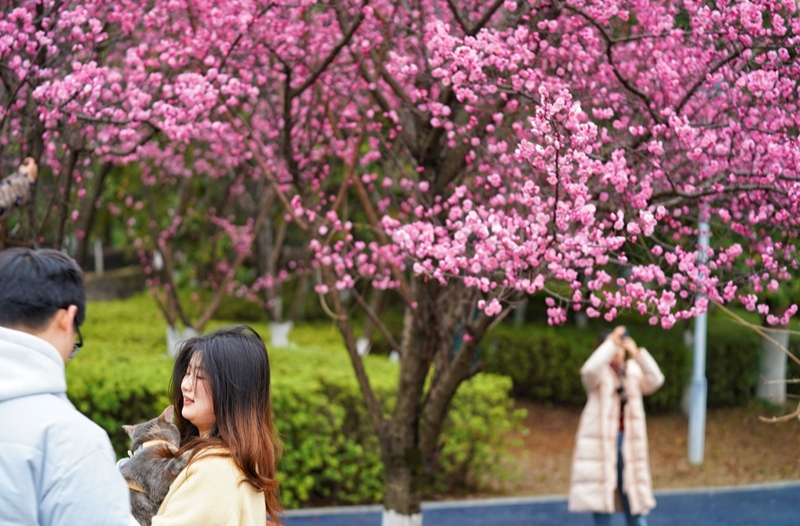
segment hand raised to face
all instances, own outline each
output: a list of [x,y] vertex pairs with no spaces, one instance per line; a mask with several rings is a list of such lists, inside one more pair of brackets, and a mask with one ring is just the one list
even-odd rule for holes
[[612,341],[619,347],[623,347],[623,337],[627,331],[625,326],[620,325],[620,326],[615,327],[607,337],[607,339]]
[[634,340],[629,336],[622,339],[622,347],[626,350],[628,354],[631,358],[636,359],[640,353],[640,349]]

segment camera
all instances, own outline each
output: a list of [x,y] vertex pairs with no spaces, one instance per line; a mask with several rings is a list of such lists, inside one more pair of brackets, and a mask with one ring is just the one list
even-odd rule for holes
[[620,385],[617,389],[616,391],[620,398],[621,406],[624,407],[628,401],[626,392],[624,386],[625,385]]

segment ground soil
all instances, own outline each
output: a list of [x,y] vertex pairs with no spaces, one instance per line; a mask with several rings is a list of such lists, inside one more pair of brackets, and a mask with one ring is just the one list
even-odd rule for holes
[[[705,458],[700,466],[689,465],[687,458],[688,420],[683,414],[651,415],[647,421],[653,483],[655,489],[740,485],[800,478],[800,422],[796,419],[782,424],[769,424],[759,421],[759,416],[774,416],[782,411],[755,403],[745,408],[723,409],[709,409],[707,416]],[[548,408],[540,404],[520,402],[519,406],[529,410],[525,423],[529,433],[515,436],[518,442],[514,450],[513,475],[511,480],[490,494],[494,496],[566,494],[569,488],[571,456],[581,408]],[[791,412],[792,408],[787,406],[785,413]]]

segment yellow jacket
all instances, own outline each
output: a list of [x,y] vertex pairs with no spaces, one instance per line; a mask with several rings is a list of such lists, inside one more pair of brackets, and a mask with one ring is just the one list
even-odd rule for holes
[[265,526],[267,519],[265,501],[263,493],[256,491],[246,480],[231,458],[217,457],[202,453],[175,478],[156,516],[152,520],[152,526]]

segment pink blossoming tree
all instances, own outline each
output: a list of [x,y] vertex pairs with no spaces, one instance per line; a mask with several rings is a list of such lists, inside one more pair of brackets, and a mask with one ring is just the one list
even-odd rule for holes
[[[86,261],[87,241],[100,206],[107,207],[111,216],[118,217],[150,272],[152,291],[172,328],[180,323],[200,331],[217,309],[223,296],[241,288],[234,276],[255,246],[262,252],[263,272],[277,274],[272,240],[269,216],[275,214],[274,197],[255,182],[245,189],[248,170],[245,158],[227,144],[220,143],[206,113],[217,104],[217,93],[192,66],[200,64],[218,42],[207,33],[195,35],[190,11],[167,24],[172,15],[169,3],[144,4],[132,1],[96,2],[56,2],[33,0],[8,4],[0,15],[0,130],[0,164],[8,174],[28,155],[44,166],[45,177],[40,177],[32,204],[18,217],[15,238],[23,244],[61,247],[67,236],[77,241],[76,257]],[[175,274],[182,269],[215,292],[194,321],[188,316],[175,289]],[[236,210],[224,205],[231,199],[239,205]]]
[[[306,234],[323,278],[317,289],[332,307],[379,436],[386,474],[385,524],[418,524],[421,481],[433,464],[444,419],[458,386],[481,369],[474,352],[489,328],[524,295],[546,291],[551,323],[564,322],[569,308],[611,321],[621,310],[635,310],[665,328],[706,309],[709,301],[742,303],[749,309],[766,310],[757,294],[780,287],[796,269],[796,213],[800,188],[797,176],[797,59],[793,51],[800,25],[793,3],[766,2],[719,5],[716,10],[704,4],[549,2],[518,5],[514,2],[420,3],[413,6],[374,2],[337,5],[314,11],[296,7],[273,10],[287,28],[243,46],[243,56],[267,61],[257,99],[227,101],[231,133],[239,133],[264,172],[268,166],[289,216]],[[363,308],[363,287],[396,289],[407,305],[402,335],[386,335],[401,354],[397,403],[389,417],[379,407],[357,353],[355,335],[342,302],[342,291],[350,290]],[[696,251],[697,221],[710,220],[715,237],[704,259]],[[770,324],[783,323],[798,310],[794,304],[780,314],[765,313]]]
[[157,134],[157,127],[144,125],[140,134],[128,135],[127,140],[112,143],[109,138],[120,133],[129,119],[140,118],[127,106],[129,92],[124,94],[121,86],[122,76],[118,67],[111,67],[130,44],[119,31],[142,14],[136,3],[114,2],[73,2],[24,1],[5,3],[0,14],[0,163],[5,175],[25,157],[33,157],[43,168],[32,200],[16,220],[17,227],[13,236],[22,244],[60,247],[68,234],[79,243],[78,252],[85,256],[86,236],[94,221],[95,203],[102,194],[106,178],[113,168],[112,157],[124,158]]
[[[800,20],[794,1],[695,2],[450,0],[313,2],[189,0],[151,3],[124,30],[131,43],[114,65],[121,73],[119,106],[105,100],[60,95],[55,81],[40,88],[51,108],[81,104],[70,111],[125,124],[111,142],[130,147],[158,128],[162,138],[137,149],[135,161],[146,165],[155,182],[188,171],[199,183],[233,170],[265,185],[256,202],[270,194],[295,235],[303,236],[320,279],[316,287],[339,327],[380,442],[386,482],[384,525],[420,524],[421,483],[434,465],[442,428],[457,387],[481,370],[475,351],[488,330],[528,294],[546,293],[550,323],[563,323],[570,309],[611,321],[623,310],[635,310],[666,329],[708,308],[708,302],[737,302],[762,313],[769,324],[786,324],[798,306],[771,313],[763,295],[780,288],[797,272],[798,160],[798,40]],[[343,295],[348,292],[401,356],[396,405],[388,414],[377,401],[357,350],[356,338]],[[372,290],[394,290],[406,308],[403,333],[391,335],[364,297]],[[700,258],[696,246],[698,220],[711,222],[712,246]],[[233,222],[208,210],[208,220],[225,229],[251,224],[241,215]],[[113,71],[88,77],[108,86]]]

